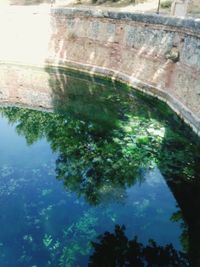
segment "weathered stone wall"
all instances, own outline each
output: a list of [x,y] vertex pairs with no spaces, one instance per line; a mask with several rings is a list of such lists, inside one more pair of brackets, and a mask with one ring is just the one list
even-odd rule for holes
[[189,13],[192,12],[193,14],[198,13],[199,15],[200,11],[200,1],[198,0],[190,0],[189,3],[188,7],[188,11]]
[[52,90],[49,84],[49,75],[46,71],[36,67],[17,65],[3,64],[3,62],[0,66],[0,104],[13,104],[31,107],[35,109],[39,109],[41,108],[47,110],[52,108]]
[[4,37],[0,46],[0,61],[13,61],[28,64],[51,64],[81,68],[90,72],[96,72],[126,81],[139,89],[155,95],[165,101],[191,125],[195,131],[200,133],[200,23],[194,20],[187,20],[149,15],[86,10],[71,9],[53,9],[50,14],[37,12],[33,14],[29,13],[25,19],[19,23],[19,11],[0,18],[0,23],[8,24],[12,34],[8,34],[0,28],[0,36]]

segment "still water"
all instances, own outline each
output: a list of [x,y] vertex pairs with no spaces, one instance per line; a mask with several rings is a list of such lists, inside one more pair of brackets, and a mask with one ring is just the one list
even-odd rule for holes
[[93,266],[106,267],[129,266],[133,267],[152,266],[180,267],[191,266],[200,267],[200,147],[198,138],[162,103],[151,98],[140,95],[125,85],[77,75],[61,73],[50,81],[53,91],[51,112],[15,107],[0,107],[0,267],[78,267]]

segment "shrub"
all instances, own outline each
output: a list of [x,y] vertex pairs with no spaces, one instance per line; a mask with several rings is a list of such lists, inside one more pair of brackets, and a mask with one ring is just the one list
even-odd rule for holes
[[164,0],[162,1],[161,2],[161,7],[164,8],[170,8],[172,4],[172,0]]

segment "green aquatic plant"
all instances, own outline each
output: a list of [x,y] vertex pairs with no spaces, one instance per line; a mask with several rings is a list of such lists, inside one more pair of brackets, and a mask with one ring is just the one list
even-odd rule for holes
[[53,240],[50,234],[49,237],[46,233],[43,239],[43,242],[44,246],[48,248],[51,244]]
[[52,193],[52,189],[44,189],[42,192],[42,196],[46,196]]
[[[42,241],[42,247],[37,249],[42,249],[44,254],[48,255],[48,264],[45,263],[45,266],[49,266],[54,267],[54,266],[69,267],[78,266],[78,259],[83,256],[89,255],[91,251],[91,245],[90,241],[94,239],[97,235],[96,228],[98,221],[97,215],[93,209],[86,211],[82,214],[70,225],[65,226],[65,228],[63,224],[60,230],[60,234],[56,237],[47,233],[43,236]],[[29,239],[28,235],[25,239]]]
[[22,238],[25,240],[30,243],[34,242],[33,241],[33,237],[30,235],[26,235]]
[[0,176],[4,178],[5,177],[10,177],[14,172],[13,167],[12,166],[4,165],[2,167],[1,165],[0,172]]
[[71,225],[64,230],[64,235],[65,245],[62,251],[62,254],[59,261],[59,266],[64,267],[72,267],[76,265],[77,266],[76,262],[78,258],[78,254],[83,256],[89,254],[91,250],[91,246],[90,241],[96,237],[97,233],[95,229],[98,220],[95,213],[91,210],[90,210],[86,212],[85,212],[77,222]]

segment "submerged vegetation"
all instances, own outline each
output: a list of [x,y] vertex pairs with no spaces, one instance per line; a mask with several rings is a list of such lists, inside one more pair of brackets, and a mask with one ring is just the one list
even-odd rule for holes
[[[192,211],[190,207],[195,204],[196,210],[200,207],[199,201],[200,183],[200,147],[198,139],[194,137],[188,129],[166,105],[156,100],[136,93],[125,85],[81,77],[74,77],[61,71],[59,74],[50,74],[50,82],[53,92],[54,112],[45,112],[15,107],[6,107],[0,108],[1,115],[8,120],[9,124],[14,126],[18,135],[25,137],[27,143],[30,147],[45,138],[54,154],[55,161],[51,158],[46,162],[34,168],[27,166],[19,168],[11,164],[0,165],[1,173],[0,197],[4,198],[11,196],[15,196],[16,205],[23,202],[23,210],[20,215],[25,220],[19,228],[24,233],[20,240],[21,244],[16,252],[18,259],[18,266],[61,267],[87,266],[88,255],[94,252],[90,259],[89,266],[115,266],[133,266],[131,261],[137,260],[140,267],[149,260],[149,253],[159,260],[158,254],[163,255],[168,265],[148,265],[152,266],[189,266],[185,254],[179,253],[172,245],[160,246],[152,240],[146,246],[139,242],[136,238],[128,241],[123,227],[116,226],[114,234],[106,233],[98,238],[99,242],[95,242],[96,237],[105,230],[104,225],[109,225],[108,231],[112,230],[113,226],[130,212],[133,223],[143,226],[143,231],[151,223],[147,211],[155,196],[144,195],[140,202],[135,200],[127,204],[128,192],[134,185],[146,183],[146,173],[159,169],[173,193],[182,212],[173,215],[172,219],[175,223],[184,220],[188,227],[183,227],[181,241],[185,250],[194,261],[198,260],[193,251],[198,251],[200,236],[198,225],[200,221],[199,215]],[[107,255],[110,242],[117,246],[120,239],[119,254],[123,251],[123,259],[117,258],[115,249],[110,255],[112,264],[102,263],[103,255]],[[9,256],[4,251],[4,243],[0,243],[1,252],[0,263],[6,267],[4,258]],[[29,200],[29,188],[38,188],[33,200]],[[66,191],[60,191],[54,177],[61,181]],[[155,216],[162,217],[162,210],[158,209]],[[34,261],[42,255],[42,259],[39,264]],[[71,215],[64,212],[64,207],[71,211]],[[127,257],[134,252],[133,259]],[[131,260],[129,265],[125,264],[127,260]],[[153,260],[148,264],[156,264]],[[23,192],[16,194],[19,189]],[[115,208],[119,204],[123,206]]]

